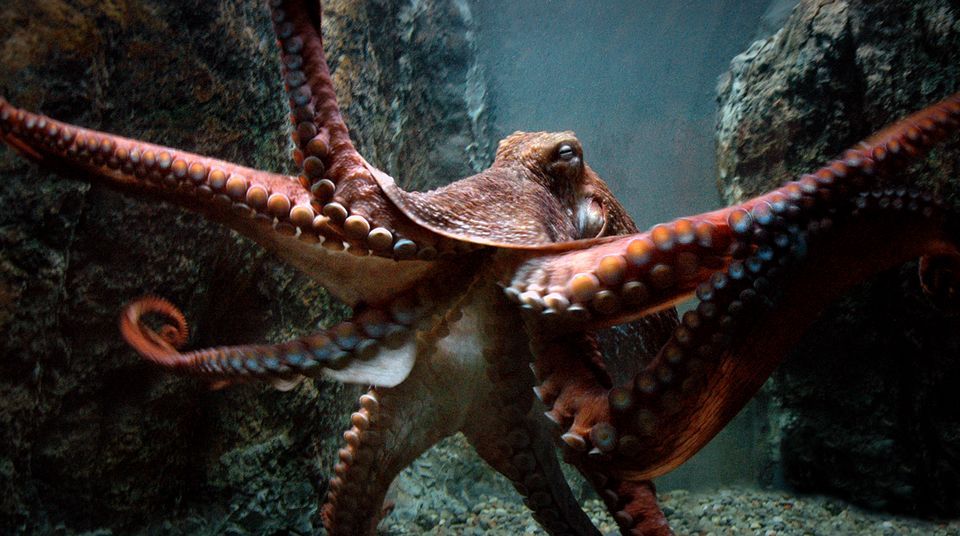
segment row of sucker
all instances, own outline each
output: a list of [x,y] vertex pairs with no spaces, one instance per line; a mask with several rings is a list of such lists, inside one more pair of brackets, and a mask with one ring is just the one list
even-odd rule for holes
[[[844,153],[818,170],[767,194],[746,202],[738,208],[720,211],[656,226],[600,258],[591,270],[569,274],[519,272],[505,289],[507,298],[547,320],[558,317],[579,322],[647,309],[652,305],[661,304],[714,270],[723,267],[728,256],[745,258],[753,248],[760,248],[764,256],[769,255],[777,240],[785,241],[788,234],[772,232],[766,222],[795,219],[800,212],[820,214],[821,219],[812,223],[815,229],[831,224],[830,210],[876,186],[876,176],[894,173],[960,127],[960,94],[956,94],[902,120]],[[748,231],[760,235],[750,242],[734,240]],[[726,214],[725,226],[717,223],[720,214]]]
[[728,239],[714,223],[705,220],[680,219],[673,222],[656,226],[648,232],[630,240],[619,250],[613,250],[600,258],[593,270],[560,276],[563,284],[550,284],[558,279],[558,274],[541,273],[537,274],[518,273],[504,291],[509,299],[526,310],[539,314],[542,319],[584,321],[594,318],[612,317],[625,310],[643,309],[660,303],[675,296],[698,279],[703,270],[714,270],[723,266],[729,243]]
[[933,218],[943,214],[944,206],[941,200],[932,193],[905,188],[889,188],[887,189],[861,193],[854,201],[854,216],[883,212],[897,212],[912,213],[927,219]]
[[[573,339],[535,337],[531,342],[531,348],[537,359],[532,367],[538,383],[533,392],[546,407],[545,417],[557,427],[559,438],[566,447],[565,454],[584,453],[589,450],[589,441],[574,429],[573,422],[576,413],[593,404],[593,400],[598,392],[605,391],[604,383],[608,382],[604,372],[597,370],[595,365],[583,357],[594,355],[600,351],[592,335],[576,334]],[[601,454],[598,450],[594,455]]]
[[702,390],[718,358],[756,317],[773,309],[779,300],[781,284],[824,234],[854,218],[894,212],[909,214],[923,219],[940,218],[943,214],[942,204],[934,195],[903,189],[887,189],[858,193],[854,199],[845,199],[833,206],[799,203],[809,208],[801,210],[789,210],[758,202],[751,211],[737,212],[747,224],[741,225],[732,249],[740,252],[725,270],[717,272],[697,287],[698,307],[685,313],[671,338],[654,360],[629,383],[611,389],[608,398],[612,421],[595,423],[580,450],[587,450],[596,458],[613,454],[628,458],[645,455],[640,445],[657,434],[660,419],[669,419],[682,409],[682,401],[693,397]]
[[[321,513],[328,535],[350,535],[371,533],[379,520],[366,518],[368,510],[352,503],[359,497],[377,497],[376,488],[381,485],[376,478],[377,466],[376,454],[384,442],[383,431],[386,417],[381,410],[381,400],[377,390],[373,388],[359,398],[359,410],[351,414],[351,427],[343,433],[344,446],[338,451],[338,460],[333,468],[333,475],[329,481],[327,496]],[[380,518],[385,513],[380,511]]]
[[348,216],[339,224],[323,213],[323,207],[302,189],[296,178],[270,174],[189,153],[76,127],[18,109],[0,99],[0,131],[30,146],[108,173],[139,181],[140,186],[209,203],[218,209],[228,210],[235,216],[252,220],[279,233],[328,250],[363,256],[374,254],[398,260],[430,260],[447,257],[468,251],[452,240],[438,241],[436,245],[418,245],[407,239],[394,240],[393,233],[382,227],[371,229],[367,219],[358,215]]
[[621,529],[626,530],[634,525],[637,520],[625,509],[626,503],[622,501],[615,482],[604,468],[610,468],[609,464],[595,463],[609,461],[609,453],[616,444],[616,430],[607,424],[596,424],[590,431],[589,437],[585,437],[572,429],[573,412],[583,411],[593,413],[591,406],[596,410],[595,398],[603,389],[587,389],[584,384],[576,385],[570,381],[590,383],[587,371],[583,369],[572,370],[583,365],[584,354],[599,351],[593,342],[583,340],[589,346],[583,347],[561,339],[535,339],[530,345],[537,357],[534,369],[539,384],[533,391],[548,410],[543,414],[554,424],[554,432],[559,439],[565,461],[579,469],[592,485]]
[[[907,161],[900,155],[915,156],[956,128],[960,114],[960,98],[954,96],[895,125],[882,136],[869,140],[818,171],[740,206],[705,216],[724,215],[727,251],[710,253],[730,258],[727,267],[698,282],[695,293],[700,302],[695,310],[688,311],[654,361],[630,382],[607,390],[604,404],[610,412],[598,410],[590,384],[576,385],[583,374],[552,370],[537,370],[541,382],[535,392],[548,407],[547,416],[560,427],[565,457],[579,466],[604,467],[615,457],[631,458],[645,456],[643,446],[657,436],[659,419],[669,419],[683,409],[682,402],[702,391],[712,364],[752,317],[775,306],[785,273],[806,257],[809,245],[845,219],[879,211],[907,211],[924,218],[936,217],[940,206],[932,196],[901,189],[869,191],[875,174],[892,172]],[[546,289],[565,298],[568,309],[577,305],[590,310],[582,318],[605,313],[588,300],[634,276],[619,258],[611,261],[607,254],[593,271],[566,278],[568,286]],[[553,275],[548,264],[524,264],[506,293],[515,302],[541,313],[552,307],[538,283]],[[587,475],[625,532],[640,522],[622,508],[626,502],[616,492],[617,483],[601,473]],[[546,346],[535,351],[538,356],[565,349]],[[578,297],[573,291],[575,277],[586,290]],[[652,232],[641,236],[653,242]],[[561,360],[567,368],[577,363]],[[657,242],[669,244],[663,237]]]
[[938,103],[919,111],[872,136],[853,149],[865,157],[870,158],[891,171],[923,154],[932,146],[956,131],[960,125],[960,93],[951,96]]
[[665,519],[657,506],[653,482],[626,482],[613,475],[609,464],[599,465],[582,456],[572,461],[594,488],[623,534],[672,534],[663,524]]
[[[127,342],[145,358],[167,368],[215,379],[242,381],[257,379],[274,379],[287,380],[300,375],[319,376],[324,369],[340,370],[356,360],[366,361],[372,359],[381,349],[396,349],[406,340],[422,312],[421,302],[413,291],[399,297],[382,309],[368,308],[349,321],[341,323],[323,332],[292,341],[275,345],[257,345],[214,348],[181,353],[176,350],[187,341],[186,323],[181,312],[166,300],[151,296],[141,298],[125,306],[121,319],[121,331]],[[171,322],[156,333],[144,320],[149,315],[158,315]]]
[[[229,210],[236,216],[254,220],[286,236],[297,236],[304,242],[320,245],[328,249],[342,251],[346,246],[339,231],[330,227],[328,218],[318,214],[317,205],[302,193],[290,177],[269,174],[192,154],[76,127],[18,109],[0,99],[0,127],[4,133],[63,158],[120,174],[126,178],[141,181],[144,187],[156,188],[170,194],[211,201],[213,205]],[[367,254],[355,248],[351,252],[357,254]]]
[[[749,324],[749,318],[773,307],[779,297],[779,284],[785,273],[806,256],[811,243],[847,219],[879,211],[904,211],[927,219],[940,214],[940,204],[933,196],[904,189],[868,190],[874,175],[904,164],[900,154],[915,156],[958,126],[960,100],[955,96],[924,111],[920,120],[913,116],[873,143],[864,143],[816,172],[726,212],[728,227],[733,236],[729,244],[730,265],[698,284],[695,294],[699,301],[696,308],[685,313],[671,338],[651,364],[626,385],[613,387],[608,394],[612,422],[593,422],[587,438],[573,431],[573,416],[557,412],[548,414],[568,430],[561,436],[571,452],[584,452],[598,460],[613,455],[640,456],[643,438],[656,435],[658,419],[668,419],[682,409],[682,401],[701,390],[715,358],[730,344],[739,328]],[[882,165],[874,158],[881,154]]]
[[[649,366],[635,376],[632,382],[611,389],[608,399],[612,414],[612,422],[600,422],[591,429],[590,438],[597,448],[629,458],[645,455],[638,446],[656,435],[660,419],[670,419],[683,408],[683,400],[694,398],[703,388],[718,356],[733,341],[738,329],[749,324],[756,315],[773,307],[778,297],[777,281],[791,264],[805,255],[810,234],[817,233],[824,223],[812,220],[803,232],[795,228],[784,229],[770,244],[741,248],[750,252],[746,258],[734,260],[725,271],[719,271],[698,286],[696,293],[699,302],[696,308],[684,313],[672,336]],[[599,446],[595,441],[598,429],[602,431],[603,443]],[[755,234],[765,226],[755,223],[753,229]]]
[[[378,521],[387,512],[381,511],[378,519],[369,519],[367,514],[380,505],[360,504],[379,497],[379,489],[384,483],[376,479],[384,476],[384,459],[378,456],[392,426],[396,425],[396,395],[389,389],[373,388],[360,398],[360,409],[351,415],[351,426],[343,435],[345,444],[338,452],[339,460],[334,466],[326,501],[322,510],[324,524],[329,534],[351,535],[372,533]],[[461,274],[454,274],[449,277],[440,276],[407,292],[388,306],[387,310],[391,318],[414,331],[418,355],[428,356],[433,354],[439,341],[450,333],[450,326],[460,320],[463,308],[472,297],[471,290],[478,279],[466,285],[468,291],[451,295],[453,289],[461,288]],[[452,297],[456,298],[446,311],[438,312],[429,304],[444,303]]]
[[627,495],[621,493],[619,488],[620,482],[603,469],[611,466],[607,464],[598,465],[590,462],[602,461],[597,459],[596,455],[586,455],[569,450],[565,455],[568,462],[578,467],[595,490],[607,509],[622,532],[626,533],[635,526],[642,521],[629,512],[628,508],[631,498]]
[[293,159],[300,168],[299,183],[313,195],[311,202],[302,206],[300,216],[305,223],[309,218],[313,225],[343,236],[344,240],[333,241],[327,246],[335,249],[349,247],[352,253],[360,255],[371,254],[401,260],[434,260],[438,255],[438,249],[446,252],[453,244],[438,238],[434,244],[418,243],[394,230],[376,224],[367,216],[353,212],[345,200],[334,198],[342,186],[353,181],[371,181],[372,177],[353,147],[337,106],[336,99],[318,35],[299,35],[292,12],[302,10],[300,6],[287,6],[285,0],[270,0],[271,18],[281,52],[281,71],[290,106],[294,148]]
[[498,468],[511,482],[538,523],[551,535],[568,534],[591,534],[596,533],[579,514],[579,506],[574,503],[577,512],[569,512],[570,505],[564,504],[553,493],[551,487],[551,477],[540,462],[535,449],[536,431],[532,429],[536,424],[530,421],[528,416],[532,403],[529,390],[530,380],[526,378],[531,374],[517,358],[517,352],[509,349],[502,334],[502,318],[488,319],[483,328],[485,345],[483,351],[487,375],[494,387],[496,412],[505,422],[504,434],[496,439],[496,443],[501,459],[509,460]]

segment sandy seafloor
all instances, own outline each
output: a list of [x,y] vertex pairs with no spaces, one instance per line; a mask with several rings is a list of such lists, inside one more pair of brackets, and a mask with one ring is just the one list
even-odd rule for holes
[[[819,496],[799,496],[780,491],[766,491],[743,488],[734,488],[707,492],[672,491],[660,494],[661,505],[677,535],[717,536],[728,535],[788,536],[867,535],[896,536],[904,535],[929,536],[960,535],[960,520],[929,520],[871,512],[834,498]],[[422,512],[414,519],[404,521],[387,518],[380,526],[379,534],[392,536],[407,535],[540,535],[545,533],[535,522],[522,504],[492,498],[476,503],[470,511],[444,511]],[[619,534],[613,521],[604,513],[602,504],[597,500],[586,501],[585,510],[603,534]]]

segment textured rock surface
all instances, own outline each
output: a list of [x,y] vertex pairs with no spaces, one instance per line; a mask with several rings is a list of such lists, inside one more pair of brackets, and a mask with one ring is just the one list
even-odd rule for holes
[[[960,513],[960,412],[960,317],[938,311],[918,289],[915,263],[879,276],[856,290],[826,312],[776,376],[772,388],[779,401],[782,455],[786,480],[802,490],[832,492],[872,507],[901,511],[955,515]],[[802,1],[780,33],[756,44],[732,62],[730,77],[721,84],[718,157],[721,188],[728,202],[738,201],[805,172],[896,118],[960,89],[960,5],[946,0],[888,1]],[[955,207],[960,199],[960,144],[955,141],[936,150],[932,158],[907,175],[911,185],[935,191]]]
[[[199,382],[169,376],[141,362],[120,340],[115,322],[122,303],[150,291],[181,305],[193,326],[190,347],[290,339],[344,314],[320,289],[244,239],[167,205],[134,200],[39,170],[5,149],[0,152],[0,422],[0,533],[68,533],[106,529],[121,533],[312,533],[319,525],[316,514],[340,435],[359,391],[324,382],[308,382],[288,394],[253,385],[212,392]],[[11,0],[0,11],[0,91],[15,104],[82,125],[196,151],[266,169],[289,170],[286,108],[269,20],[260,1],[112,2]],[[369,2],[327,2],[326,28],[341,97],[364,154],[406,183],[435,184],[472,173],[491,149],[485,137],[482,77],[475,64],[469,10],[459,1]]]

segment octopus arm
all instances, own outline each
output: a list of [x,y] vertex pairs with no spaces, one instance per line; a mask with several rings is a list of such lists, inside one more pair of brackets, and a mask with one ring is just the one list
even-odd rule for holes
[[528,383],[524,382],[522,395],[517,398],[527,400],[529,414],[521,409],[516,409],[516,402],[507,404],[494,393],[484,404],[477,404],[469,416],[463,432],[482,459],[498,472],[507,477],[530,509],[535,519],[551,534],[569,534],[596,536],[600,534],[594,527],[569,488],[557,459],[555,443],[543,422],[543,418],[530,408],[529,400],[532,396]]
[[623,475],[618,464],[610,463],[614,458],[618,444],[636,447],[631,438],[618,438],[617,429],[602,420],[610,414],[609,405],[614,403],[616,390],[611,390],[609,378],[593,364],[600,361],[600,352],[594,333],[571,333],[547,336],[536,331],[536,324],[527,323],[533,336],[531,345],[535,358],[534,370],[540,382],[535,392],[549,409],[544,415],[560,429],[565,461],[574,465],[594,488],[623,533],[650,536],[663,536],[672,534],[665,518],[657,503],[653,484],[645,476]]
[[[383,255],[372,254],[352,240],[344,228],[317,214],[311,193],[294,177],[264,172],[196,154],[70,125],[16,108],[0,99],[0,135],[4,142],[28,158],[69,176],[101,184],[134,196],[163,200],[200,213],[249,237],[323,285],[339,299],[352,306],[361,301],[379,301],[411,286],[430,269],[430,263],[417,261],[397,263],[391,246],[383,245]],[[357,278],[356,273],[368,273],[368,278]]]
[[[960,236],[947,230],[942,218],[925,214],[925,207],[907,208],[909,201],[900,209],[870,207],[845,221],[839,221],[828,233],[816,228],[815,235],[797,238],[807,242],[801,249],[786,250],[752,270],[741,271],[735,264],[716,278],[696,309],[687,313],[669,341],[646,369],[634,378],[632,390],[617,394],[637,404],[628,410],[629,402],[621,401],[611,417],[614,428],[633,420],[626,428],[642,437],[653,432],[663,435],[655,447],[650,445],[641,456],[634,450],[633,467],[643,478],[661,474],[684,462],[711,439],[752,397],[824,308],[856,284],[877,273],[921,256],[957,262]],[[900,196],[893,194],[889,200],[895,206]]]
[[[881,178],[896,175],[911,161],[926,153],[931,146],[957,130],[960,123],[960,93],[907,117],[844,152],[842,156],[817,170],[777,189],[734,206],[654,226],[644,233],[543,246],[537,253],[503,253],[503,283],[508,297],[549,324],[564,326],[579,325],[589,329],[622,323],[661,310],[697,294],[709,292],[710,278],[729,267],[734,260],[742,260],[735,269],[751,270],[759,262],[768,260],[785,248],[803,246],[792,240],[808,226],[829,227],[836,212],[858,210],[857,204],[872,204],[880,193]],[[898,202],[930,205],[933,199],[916,194]]]
[[321,33],[322,16],[319,2],[275,1],[270,3],[274,29],[280,48],[284,84],[289,98],[295,147],[293,158],[300,171],[299,180],[308,191],[326,227],[340,234],[352,247],[403,260],[412,259],[431,260],[439,249],[450,246],[434,233],[414,223],[401,213],[383,193],[374,175],[385,175],[363,159],[352,143],[348,128],[342,117],[324,51]]
[[[594,365],[596,351],[588,336],[573,329],[556,330],[534,310],[526,318],[532,336],[540,396],[550,409],[548,414],[564,431],[561,437],[569,449],[584,456],[584,463],[618,481],[640,482],[674,469],[703,446],[743,407],[823,308],[855,284],[879,272],[920,256],[925,289],[954,292],[960,230],[956,215],[948,213],[933,196],[904,189],[876,189],[878,173],[893,173],[958,127],[960,100],[956,95],[901,122],[844,154],[844,158],[776,191],[715,214],[726,214],[731,235],[725,265],[697,285],[698,306],[687,313],[654,359],[628,381],[614,386]],[[602,242],[580,253],[639,238],[635,237]],[[597,273],[599,283],[609,279]],[[580,325],[590,327],[589,317]]]
[[[410,289],[383,297],[376,301],[357,305],[352,319],[310,336],[281,344],[229,346],[183,352],[179,350],[190,338],[187,323],[182,312],[166,300],[148,295],[125,306],[120,319],[120,330],[127,342],[145,359],[174,371],[205,377],[219,386],[251,380],[266,380],[281,388],[294,386],[303,376],[324,376],[341,382],[390,387],[400,384],[408,377],[417,359],[424,334],[435,332],[433,312],[463,299],[456,290],[476,275],[472,272],[453,270],[451,263],[438,262],[438,270]],[[472,258],[479,266],[483,261],[483,252],[476,252]],[[161,317],[162,322],[150,322],[149,316]]]
[[504,274],[508,274],[501,280],[507,297],[549,325],[562,326],[576,325],[591,329],[622,323],[666,309],[688,298],[702,281],[708,279],[711,273],[726,266],[732,258],[729,249],[731,240],[729,227],[723,218],[709,215],[678,220],[670,224],[656,226],[647,232],[562,244],[554,248],[568,250],[532,254],[505,252],[500,255]]
[[509,479],[536,519],[550,534],[568,534],[595,536],[599,534],[583,511],[570,489],[557,459],[554,439],[549,431],[552,426],[544,417],[542,405],[535,403],[531,387],[534,383],[533,373],[528,365],[531,359],[528,340],[519,331],[509,329],[516,321],[516,312],[502,299],[489,300],[483,321],[476,323],[483,343],[484,380],[474,383],[475,397],[468,410],[460,429],[477,452],[491,467]]
[[[343,382],[391,387],[405,381],[415,362],[416,344],[413,333],[421,312],[413,297],[405,296],[382,308],[367,308],[351,320],[310,336],[281,344],[230,346],[183,352],[177,350],[186,343],[189,335],[185,317],[177,308],[163,299],[147,296],[128,304],[121,315],[120,330],[126,341],[145,359],[174,371],[203,377],[219,387],[239,382],[258,380],[268,381],[285,390],[293,387],[305,376],[324,376]],[[165,322],[158,331],[153,329],[146,319],[151,315],[161,316]]]
[[[595,365],[597,349],[589,334],[543,330],[534,317],[527,317],[538,383],[536,391],[548,409],[547,416],[558,425],[567,458],[590,479],[625,534],[657,535],[670,533],[656,505],[649,480],[676,468],[699,450],[737,414],[797,342],[822,309],[855,284],[876,273],[922,255],[929,261],[957,267],[960,254],[956,222],[945,223],[934,204],[906,191],[865,195],[869,203],[855,202],[850,217],[839,218],[826,230],[817,224],[794,239],[803,247],[781,249],[776,256],[746,270],[744,261],[734,261],[709,282],[697,308],[688,312],[655,358],[630,380],[614,386]],[[955,280],[946,287],[955,288]]]

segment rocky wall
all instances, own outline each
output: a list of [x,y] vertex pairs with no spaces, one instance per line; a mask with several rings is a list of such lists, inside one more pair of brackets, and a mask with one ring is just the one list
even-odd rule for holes
[[[960,315],[937,308],[919,289],[915,262],[861,284],[821,316],[769,385],[778,405],[774,420],[785,480],[801,491],[836,494],[869,507],[929,515],[960,515]],[[804,0],[796,8],[782,30],[736,57],[719,89],[718,142],[719,188],[731,204],[802,175],[895,119],[960,90],[960,4],[949,0],[884,1]],[[960,209],[960,144],[956,136],[922,163],[892,181],[937,193],[952,206]]]

